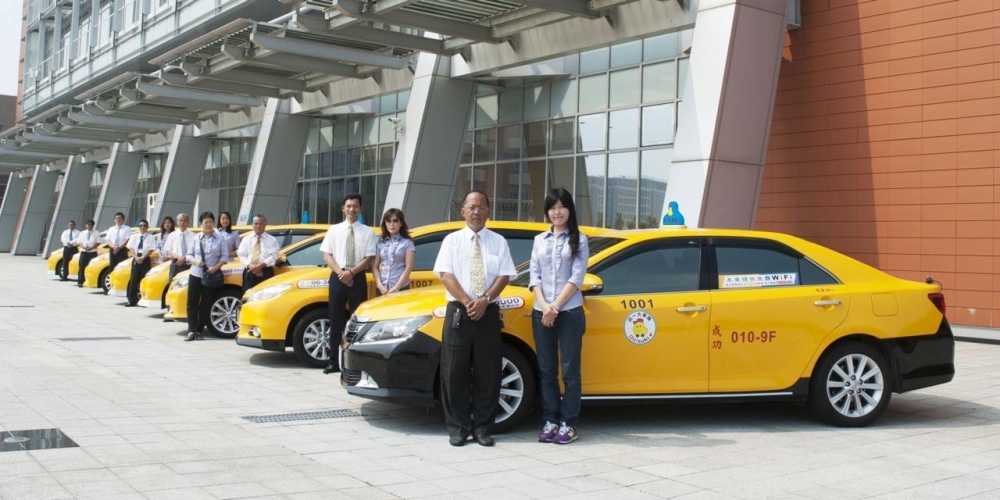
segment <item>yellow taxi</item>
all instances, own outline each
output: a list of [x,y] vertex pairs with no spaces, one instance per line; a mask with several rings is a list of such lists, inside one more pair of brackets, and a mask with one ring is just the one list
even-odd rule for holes
[[[109,247],[105,244],[103,235],[107,232],[101,232],[101,244],[98,248],[98,255],[89,262],[84,272],[84,277],[83,288],[102,288],[106,293],[109,289],[110,261]],[[71,260],[69,270],[69,275],[74,276],[78,276],[79,270],[79,252]],[[132,234],[138,232],[138,228],[132,228]]]
[[[330,363],[328,296],[330,269],[324,268],[290,271],[248,291],[240,313],[237,343],[244,346],[282,352],[288,347],[292,347],[297,357],[308,366],[323,367]],[[411,230],[416,250],[414,265],[410,278],[412,290],[438,285],[441,281],[431,272],[444,236],[464,227],[465,222],[450,222],[424,226]],[[515,263],[529,260],[534,236],[550,227],[541,223],[489,221],[488,228],[506,237]],[[369,296],[374,297],[376,289],[372,280],[372,274],[367,273]],[[587,234],[600,234],[604,229],[586,228]]]
[[[237,260],[222,267],[224,275],[222,288],[217,294],[215,301],[210,308],[209,329],[215,335],[222,338],[234,338],[238,331],[238,322],[243,292],[243,275],[244,265]],[[320,247],[326,234],[317,234],[282,249],[274,269],[276,277],[292,270],[313,267],[321,267],[325,265]],[[168,311],[163,318],[176,321],[187,321],[187,312],[188,284],[190,277],[190,271],[184,271],[175,277],[167,294],[166,303]]]
[[[140,283],[140,299],[138,303],[142,307],[163,309],[167,307],[166,300],[170,285],[169,270],[169,263],[164,263],[152,268]],[[267,232],[278,239],[279,247],[284,247],[307,238],[316,234],[325,233],[329,226],[324,224],[289,224],[285,225],[268,226]],[[196,231],[191,227],[191,231],[200,232],[200,226]],[[236,226],[241,229],[249,226]]]
[[[58,276],[61,266],[64,265],[63,260],[63,250],[61,247],[51,252],[47,260],[47,274]],[[68,278],[76,281],[79,263],[79,251],[70,258],[71,264],[67,271]],[[104,243],[106,231],[99,232],[99,240],[101,243],[97,249],[99,255],[107,252],[108,248]],[[73,261],[76,262],[74,267]]]
[[[822,420],[837,426],[865,426],[884,413],[892,394],[949,382],[954,377],[954,342],[940,285],[898,279],[844,255],[802,239],[782,234],[750,231],[677,229],[665,230],[610,231],[590,239],[591,254],[583,287],[587,327],[582,354],[583,401],[688,400],[756,401],[805,400]],[[347,326],[341,348],[342,383],[350,394],[378,400],[433,402],[438,388],[441,334],[446,303],[443,285],[379,298],[363,303]],[[497,301],[504,317],[503,371],[496,429],[508,430],[523,420],[534,401],[536,373],[531,317],[534,300],[525,264]]]

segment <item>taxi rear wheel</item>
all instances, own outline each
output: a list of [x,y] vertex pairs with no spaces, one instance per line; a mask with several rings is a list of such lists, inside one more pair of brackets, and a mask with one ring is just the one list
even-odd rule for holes
[[892,383],[890,367],[884,356],[877,348],[861,342],[850,341],[836,346],[824,355],[811,380],[810,397],[810,405],[814,413],[829,424],[842,427],[863,427],[878,419],[886,409],[890,400]]
[[329,344],[330,340],[330,324],[329,313],[326,308],[311,311],[302,317],[296,324],[293,336],[293,348],[298,359],[306,365],[319,368],[326,367],[330,362],[331,349]]
[[98,280],[102,289],[105,293],[109,293],[111,286],[110,269],[104,269],[100,274]]
[[56,264],[55,269],[55,275],[61,277],[63,274],[63,270],[65,265],[66,265],[64,261],[60,259]]
[[211,306],[209,316],[209,323],[212,333],[217,337],[229,339],[235,338],[239,330],[239,313],[241,306],[239,294],[236,289],[227,287],[222,289]]
[[512,345],[504,343],[501,350],[502,362],[500,395],[494,427],[494,431],[499,433],[511,430],[525,419],[534,402],[535,396],[535,375],[531,365],[520,351]]

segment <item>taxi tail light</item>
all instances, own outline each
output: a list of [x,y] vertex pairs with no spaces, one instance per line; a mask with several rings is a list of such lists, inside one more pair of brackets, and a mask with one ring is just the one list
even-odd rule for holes
[[942,315],[946,315],[946,304],[945,297],[943,293],[938,292],[928,294],[928,298],[934,305],[942,314]]

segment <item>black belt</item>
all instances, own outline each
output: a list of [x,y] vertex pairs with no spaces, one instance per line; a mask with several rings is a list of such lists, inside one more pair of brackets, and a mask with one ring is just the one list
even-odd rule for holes
[[[465,309],[465,305],[459,301],[449,301],[448,303],[449,305],[453,305],[460,308]],[[487,306],[487,307],[498,306],[495,302],[490,302]]]

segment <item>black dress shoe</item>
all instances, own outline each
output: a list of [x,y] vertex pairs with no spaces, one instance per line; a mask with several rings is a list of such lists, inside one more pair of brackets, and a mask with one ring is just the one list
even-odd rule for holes
[[495,441],[492,437],[490,432],[482,428],[478,428],[473,431],[473,437],[477,443],[483,446],[490,447],[495,446]]
[[196,340],[197,336],[198,335],[194,332],[189,332],[184,341],[192,341]]
[[127,307],[137,307],[137,304],[134,304],[128,303],[123,306]]
[[460,435],[456,435],[450,436],[449,440],[449,444],[453,446],[459,447],[464,446],[468,439],[469,438],[469,434],[462,434]]
[[339,366],[331,364],[322,369],[324,374],[328,374],[333,373],[341,371],[340,370]]

